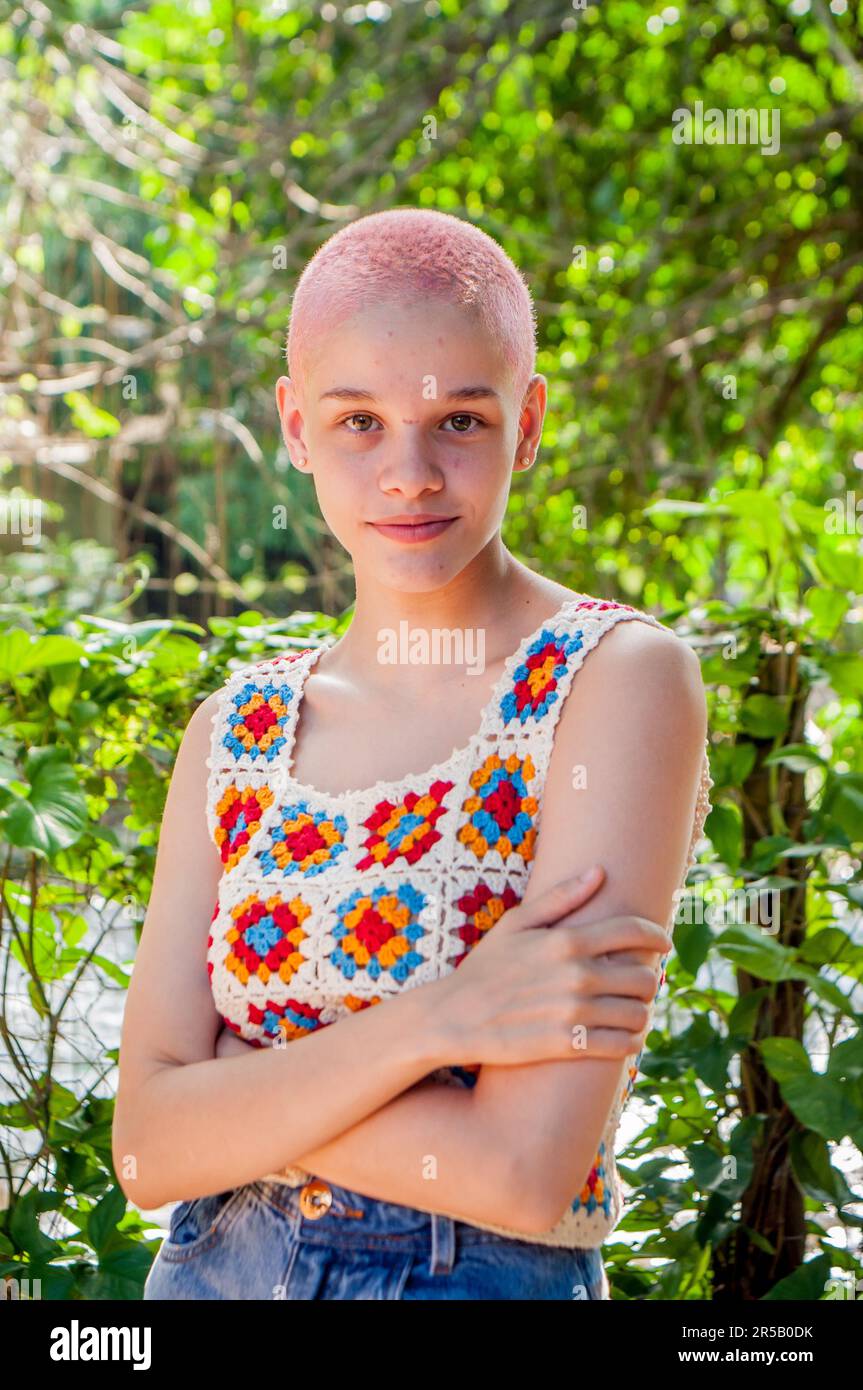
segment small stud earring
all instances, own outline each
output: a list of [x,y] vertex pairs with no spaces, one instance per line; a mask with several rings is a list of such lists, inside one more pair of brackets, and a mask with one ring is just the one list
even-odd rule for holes
[[526,454],[521,457],[520,462],[525,465],[529,465],[531,461],[529,454]]

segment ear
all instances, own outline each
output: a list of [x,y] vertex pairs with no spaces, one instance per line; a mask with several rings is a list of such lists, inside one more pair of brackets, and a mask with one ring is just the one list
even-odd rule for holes
[[520,465],[519,472],[531,466],[536,456],[539,447],[547,400],[547,382],[545,377],[540,374],[534,374],[529,381],[519,413],[519,436],[517,444],[517,466]]
[[295,385],[291,378],[283,375],[278,378],[276,385],[276,401],[280,419],[283,439],[293,465],[302,471],[307,461],[307,451],[304,439],[304,423],[302,411]]

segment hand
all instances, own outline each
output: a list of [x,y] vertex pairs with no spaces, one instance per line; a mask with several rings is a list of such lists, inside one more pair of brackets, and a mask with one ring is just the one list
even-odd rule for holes
[[443,1046],[447,1065],[481,1064],[514,1065],[536,1061],[581,1058],[621,1060],[640,1051],[648,1030],[660,972],[658,961],[672,949],[672,942],[661,925],[634,915],[620,915],[588,923],[573,922],[573,915],[597,890],[605,875],[600,867],[590,874],[554,886],[528,905],[518,904],[506,913],[448,976],[434,983],[443,1027]]

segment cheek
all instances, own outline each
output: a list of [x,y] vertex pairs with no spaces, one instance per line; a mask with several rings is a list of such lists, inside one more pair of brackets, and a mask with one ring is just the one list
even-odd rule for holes
[[473,500],[477,516],[484,518],[485,540],[502,526],[506,514],[513,478],[512,470],[497,459],[494,466],[476,482]]
[[314,474],[314,482],[319,509],[328,527],[339,541],[344,545],[356,535],[366,517],[375,514],[369,510],[374,504],[367,494],[367,488],[357,467],[343,466],[336,460],[319,461]]
[[511,471],[502,461],[498,452],[483,452],[476,450],[453,459],[446,468],[447,483],[455,497],[468,504],[478,513],[484,513],[506,504],[511,482]]

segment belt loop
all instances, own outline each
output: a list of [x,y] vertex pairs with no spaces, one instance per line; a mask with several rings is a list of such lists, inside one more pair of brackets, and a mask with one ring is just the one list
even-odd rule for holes
[[455,1226],[452,1218],[438,1213],[431,1213],[431,1251],[430,1274],[447,1274],[452,1271],[455,1259]]

